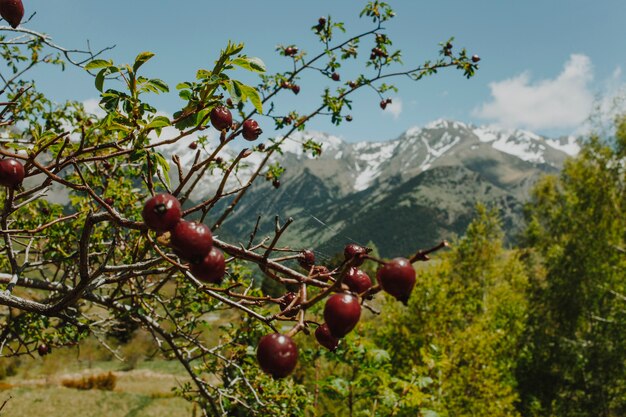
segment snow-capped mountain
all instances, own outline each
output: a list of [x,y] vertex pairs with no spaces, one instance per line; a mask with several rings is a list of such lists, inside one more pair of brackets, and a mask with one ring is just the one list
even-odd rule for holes
[[[221,233],[247,236],[259,214],[267,216],[270,231],[274,215],[291,216],[296,219],[285,239],[292,244],[306,238],[309,246],[318,246],[330,251],[342,247],[346,240],[356,240],[362,243],[372,240],[378,245],[383,255],[433,243],[442,238],[450,238],[462,232],[471,218],[473,208],[478,201],[500,207],[506,228],[513,235],[519,225],[522,202],[527,198],[529,188],[541,174],[558,171],[566,158],[578,153],[579,147],[574,137],[546,138],[523,130],[507,130],[486,126],[479,127],[455,121],[438,120],[421,127],[411,128],[399,137],[391,141],[346,143],[336,136],[317,132],[304,132],[284,142],[282,154],[274,158],[286,169],[278,191],[262,180],[248,194]],[[246,165],[232,180],[232,184],[247,179],[264,154],[254,153],[244,160]],[[205,176],[196,190],[196,199],[210,196],[218,183],[216,174]],[[195,154],[187,148],[188,143],[178,143],[166,152],[180,155],[184,165],[190,164]],[[302,149],[302,143],[310,138],[322,145],[322,155],[316,158]],[[386,231],[371,235],[372,229]],[[229,150],[227,154],[234,158],[236,152]]]

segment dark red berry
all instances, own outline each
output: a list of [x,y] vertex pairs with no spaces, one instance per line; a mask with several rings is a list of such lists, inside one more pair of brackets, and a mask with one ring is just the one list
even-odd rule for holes
[[377,278],[384,291],[385,291],[406,305],[416,280],[416,273],[408,259],[404,258],[395,258],[384,264],[377,272]]
[[350,290],[358,294],[362,294],[370,288],[371,288],[372,284],[370,277],[363,271],[355,267],[351,267],[344,278],[343,283],[347,285]]
[[225,257],[221,250],[213,246],[202,260],[200,263],[192,263],[190,269],[193,275],[199,280],[204,282],[217,284],[221,283],[225,273]]
[[259,342],[257,349],[257,359],[261,368],[265,373],[269,374],[275,378],[283,378],[291,374],[297,364],[298,354],[297,346],[290,337],[282,334],[274,333],[262,337]]
[[182,209],[178,200],[173,196],[169,194],[159,194],[146,201],[142,212],[142,216],[146,225],[152,230],[159,232],[164,232],[173,229],[180,220],[182,216]]
[[279,188],[281,184],[280,181],[281,180],[275,179],[273,180],[272,181],[272,186],[277,189]]
[[287,89],[291,88],[291,84],[289,82],[285,81],[281,82],[281,87]]
[[49,346],[44,343],[42,343],[42,344],[38,346],[37,353],[38,351],[39,356],[43,356],[42,357],[50,353],[51,350]]
[[390,98],[388,98],[385,100],[387,104],[391,104],[392,103],[392,99]]
[[381,109],[385,110],[384,109],[386,108],[387,104],[386,100],[381,100],[380,105]]
[[24,167],[21,162],[15,159],[11,158],[8,158],[0,160],[0,184],[7,187],[14,188],[21,184],[25,176],[25,172]]
[[242,129],[242,134],[245,139],[249,141],[253,141],[257,139],[260,135],[262,131],[258,124],[255,120],[251,119],[247,119],[243,124]]
[[300,257],[298,258],[298,262],[301,267],[308,270],[309,269],[315,264],[315,255],[313,251],[311,250],[304,250],[300,252]]
[[[297,294],[293,292],[286,292],[281,298],[279,302],[279,304],[281,311],[283,311],[287,309],[297,297]],[[293,310],[285,314],[285,317],[293,317],[297,315],[298,311],[299,310]]]
[[353,265],[358,266],[362,265],[365,260],[364,256],[368,253],[368,249],[356,244],[352,243],[345,246],[344,251],[344,257],[346,261],[348,261],[355,257],[357,258]]
[[231,112],[227,107],[223,106],[219,106],[212,109],[210,113],[210,117],[211,123],[218,131],[227,130],[231,127],[233,121]]
[[354,118],[350,115],[348,115],[345,117],[346,121],[351,122],[353,119]]
[[328,298],[324,308],[324,318],[329,328],[331,333],[334,337],[341,338],[350,332],[356,325],[360,319],[361,307],[358,300],[355,296],[345,293],[335,294]]
[[330,273],[329,269],[325,266],[321,265],[318,265],[314,267],[314,273],[318,276],[314,277],[318,280],[323,281],[325,282],[329,280],[329,273]]
[[347,84],[351,87],[349,88],[354,88],[352,89],[356,88],[357,84],[353,81],[351,81]]
[[370,55],[370,60],[375,60],[377,56],[373,51]]
[[319,344],[326,348],[332,352],[335,351],[338,346],[340,339],[335,337],[332,335],[328,326],[325,322],[317,328],[315,332],[315,336]]
[[16,28],[20,24],[24,14],[24,9],[23,4],[21,0],[0,0],[0,15],[9,23],[11,27]]
[[190,222],[182,219],[171,231],[171,243],[182,255],[182,257],[191,261],[201,261],[209,252],[213,243],[211,231],[206,225],[196,222]]
[[284,52],[286,56],[291,56],[291,57],[295,56],[298,52],[298,48],[296,47],[290,47],[292,46],[285,48]]
[[294,84],[294,85],[291,86],[291,89],[295,95],[299,94],[300,90],[300,86]]
[[114,203],[114,199],[112,197],[108,197],[104,199],[105,204],[110,205],[108,206],[112,206]]
[[196,150],[198,146],[197,142],[196,141],[189,143],[189,148],[193,150]]
[[334,72],[331,75],[332,80],[335,81],[340,81],[340,75],[338,73]]
[[473,55],[471,59],[472,59],[472,62],[476,63],[480,61],[482,59],[477,55]]
[[321,26],[325,26],[327,21],[325,17],[320,17],[318,20],[318,24]]
[[226,105],[230,108],[234,107],[234,106],[233,102],[231,98],[227,98],[226,103]]

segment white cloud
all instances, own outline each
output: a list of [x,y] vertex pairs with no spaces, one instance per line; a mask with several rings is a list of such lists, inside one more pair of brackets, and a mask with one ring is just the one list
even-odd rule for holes
[[106,113],[99,105],[100,101],[100,99],[95,98],[91,98],[86,100],[82,103],[84,107],[86,112],[94,115],[98,117],[103,117],[107,114]]
[[556,78],[536,81],[531,81],[528,71],[515,77],[501,81],[490,83],[492,100],[474,111],[475,116],[494,121],[498,124],[506,127],[536,129],[569,129],[578,127],[586,120],[592,109],[594,98],[589,86],[593,78],[593,71],[591,61],[586,55],[573,54],[565,64],[563,70]]
[[403,110],[403,103],[400,97],[393,97],[391,103],[387,105],[385,110],[384,111],[391,115],[395,120],[397,120],[401,114]]

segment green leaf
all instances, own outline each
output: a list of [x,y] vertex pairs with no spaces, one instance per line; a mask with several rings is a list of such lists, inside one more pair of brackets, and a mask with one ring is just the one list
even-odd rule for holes
[[155,54],[151,52],[142,52],[136,57],[135,62],[133,66],[133,71],[135,72],[145,63],[152,58]]
[[148,124],[147,128],[160,128],[170,126],[170,119],[164,116],[157,116]]
[[255,88],[235,81],[239,88],[242,94],[242,99],[249,99],[258,112],[262,114],[263,113],[262,104],[260,96],[258,92]]
[[231,61],[231,64],[236,65],[247,70],[260,73],[266,71],[266,67],[264,63],[260,58],[254,57],[248,57],[244,56],[242,57],[238,57]]
[[90,61],[85,67],[85,69],[89,71],[91,70],[108,67],[112,66],[113,64],[111,60],[107,60],[97,59],[96,60]]
[[105,69],[100,70],[96,76],[95,81],[95,85],[98,91],[102,92],[106,73],[108,70],[108,68],[103,68]]

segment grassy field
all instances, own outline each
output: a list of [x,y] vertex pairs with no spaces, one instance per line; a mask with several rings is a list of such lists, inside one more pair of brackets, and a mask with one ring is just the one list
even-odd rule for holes
[[[61,417],[89,417],[94,416],[121,417],[190,416],[194,414],[192,404],[173,395],[172,388],[187,380],[183,371],[176,362],[158,361],[147,361],[137,364],[135,369],[127,371],[123,370],[126,365],[116,361],[84,362],[69,358],[67,354],[59,352],[44,358],[22,358],[17,374],[0,381],[0,404],[8,399],[4,409],[0,413],[0,417],[23,417],[32,416]],[[105,375],[112,371],[116,381],[114,391],[97,390],[79,390],[63,386],[63,381],[72,380],[79,381],[91,375]]]

